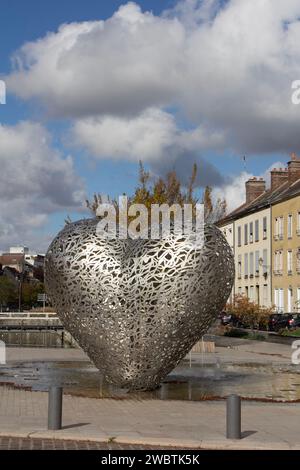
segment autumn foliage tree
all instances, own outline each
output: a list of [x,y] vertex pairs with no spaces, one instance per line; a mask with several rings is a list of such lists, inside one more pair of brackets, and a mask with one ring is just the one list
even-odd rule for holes
[[236,317],[237,323],[239,323],[250,328],[255,329],[265,327],[268,325],[269,318],[272,313],[274,309],[260,306],[258,303],[249,300],[245,295],[238,294],[234,296],[232,304],[229,305],[228,310]]
[[[150,172],[146,171],[141,161],[139,164],[139,171],[138,184],[133,195],[128,196],[128,205],[133,204],[143,204],[149,210],[152,204],[166,204],[170,205],[177,204],[182,207],[185,204],[192,204],[194,209],[197,202],[200,202],[198,197],[195,194],[196,189],[197,165],[193,165],[192,171],[187,185],[183,186],[175,170],[170,171],[164,178],[162,176],[155,178],[151,176]],[[213,223],[225,216],[226,212],[226,201],[219,199],[214,202],[212,195],[212,188],[208,186],[205,189],[201,202],[204,203],[205,211],[205,220],[209,223]],[[96,214],[98,206],[103,203],[110,202],[115,206],[116,212],[118,215],[118,201],[114,199],[105,198],[100,194],[95,194],[92,201],[86,200],[87,206],[93,214]]]

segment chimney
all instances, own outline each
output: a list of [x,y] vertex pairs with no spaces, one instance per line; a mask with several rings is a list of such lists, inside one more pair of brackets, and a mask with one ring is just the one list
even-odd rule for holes
[[287,168],[275,168],[271,170],[271,191],[273,191],[279,187],[284,183],[288,181],[289,177],[288,170]]
[[246,203],[249,203],[265,192],[266,188],[266,184],[263,178],[258,178],[254,177],[245,182],[246,190]]
[[300,158],[294,153],[291,154],[291,159],[288,163],[288,178],[290,185],[299,179],[300,179]]

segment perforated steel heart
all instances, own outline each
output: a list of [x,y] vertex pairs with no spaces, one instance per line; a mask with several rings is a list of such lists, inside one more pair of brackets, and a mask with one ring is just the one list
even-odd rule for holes
[[186,239],[173,235],[161,240],[113,240],[101,238],[96,232],[97,219],[88,219],[66,225],[51,244],[46,256],[46,287],[54,306],[64,325],[101,371],[108,382],[128,389],[150,389],[156,387],[160,382],[180,361],[207,330],[224,305],[231,291],[234,277],[234,265],[232,252],[221,232],[213,226],[205,227],[205,242],[203,248],[197,248]]

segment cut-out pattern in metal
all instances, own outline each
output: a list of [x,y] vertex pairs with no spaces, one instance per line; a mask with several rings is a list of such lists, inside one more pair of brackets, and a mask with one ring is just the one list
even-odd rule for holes
[[160,240],[103,239],[96,232],[97,219],[88,219],[66,225],[51,244],[46,256],[46,287],[54,306],[64,325],[102,373],[107,382],[133,390],[154,388],[180,361],[207,330],[225,304],[230,293],[234,278],[234,265],[232,251],[221,233],[215,226],[206,226],[205,231],[205,240],[203,248],[196,248],[185,238],[173,235]]

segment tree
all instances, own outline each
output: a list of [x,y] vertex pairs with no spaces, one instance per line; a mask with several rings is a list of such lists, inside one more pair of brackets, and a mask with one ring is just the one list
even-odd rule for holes
[[18,296],[18,292],[16,284],[10,279],[4,275],[0,277],[0,307],[2,312],[3,307],[5,307],[10,304],[10,303],[17,302]]
[[34,283],[26,282],[22,284],[22,304],[30,307],[37,303],[37,298],[39,293],[44,293],[44,287],[43,283],[37,282]]
[[225,198],[218,198],[214,204],[213,202],[212,193],[212,189],[209,185],[205,189],[203,197],[203,202],[205,209],[205,219],[207,223],[214,223],[226,216],[227,204]]
[[[145,205],[147,209],[150,209],[152,204],[158,204],[160,205],[165,203],[169,205],[178,204],[182,207],[185,204],[192,204],[194,210],[198,200],[195,195],[195,191],[197,174],[197,165],[194,164],[190,178],[187,187],[183,187],[175,170],[170,171],[165,177],[152,178],[149,172],[145,170],[142,162],[139,162],[139,171],[138,184],[133,195],[128,197],[128,205],[135,203]],[[226,215],[226,203],[225,199],[218,199],[214,204],[212,196],[212,187],[206,186],[202,200],[205,207],[205,219],[207,223],[214,223]],[[99,193],[94,195],[92,201],[86,200],[87,207],[95,214],[99,205],[105,202],[111,202],[114,206],[118,217],[118,200],[108,198],[106,201]]]
[[240,294],[234,296],[232,304],[230,304],[228,310],[233,314],[234,314],[238,322],[251,328],[252,329],[264,327],[268,325],[269,317],[273,312],[273,308],[268,308],[260,306],[255,302],[249,300],[247,296]]

